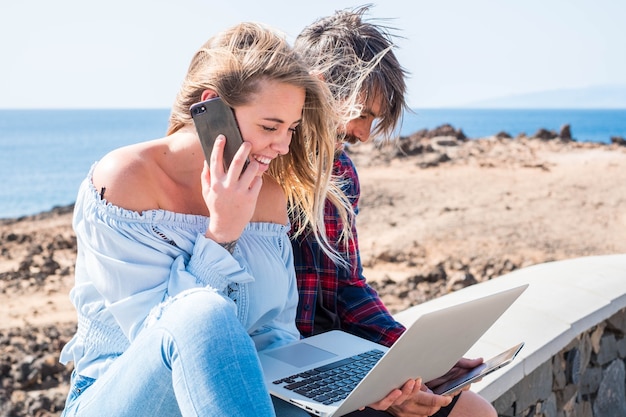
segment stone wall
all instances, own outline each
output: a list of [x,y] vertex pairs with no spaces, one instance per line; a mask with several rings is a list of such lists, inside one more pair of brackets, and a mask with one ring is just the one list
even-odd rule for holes
[[500,417],[626,417],[626,309],[623,309],[607,320],[579,335],[548,361],[542,364],[493,402]]

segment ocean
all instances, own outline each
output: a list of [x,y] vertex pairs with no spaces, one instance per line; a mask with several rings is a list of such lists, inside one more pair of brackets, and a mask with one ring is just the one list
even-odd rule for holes
[[[12,218],[39,213],[56,207],[74,203],[78,187],[92,164],[109,151],[124,145],[160,137],[166,133],[169,110],[165,109],[121,110],[0,110],[0,218]],[[405,115],[400,135],[406,136],[423,128],[432,129],[445,123],[461,129],[470,138],[486,137],[504,131],[514,137],[522,133],[531,135],[541,128],[558,131],[565,124],[570,124],[572,136],[579,142],[592,142],[609,143],[612,136],[626,137],[626,109],[614,110],[517,110],[455,109],[417,109]]]

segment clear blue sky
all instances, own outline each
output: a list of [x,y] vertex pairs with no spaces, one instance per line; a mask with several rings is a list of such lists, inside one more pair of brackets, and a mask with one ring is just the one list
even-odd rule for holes
[[[96,1],[74,0],[28,0],[24,1],[3,1],[0,7],[0,108],[169,108],[195,50],[214,33],[245,20],[259,21],[281,29],[292,40],[306,24],[337,9],[363,4],[368,1],[319,0],[305,1],[283,0],[206,1],[196,0],[116,0]],[[624,32],[626,0],[380,0],[371,10],[371,17],[391,19],[389,24],[400,29],[398,57],[411,74],[409,81],[409,104],[413,107],[461,106],[471,102],[503,96],[548,90],[606,85],[626,85],[626,36]]]

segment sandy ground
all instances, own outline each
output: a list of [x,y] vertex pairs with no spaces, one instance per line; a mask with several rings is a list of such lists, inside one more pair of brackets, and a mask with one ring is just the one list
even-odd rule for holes
[[1,239],[0,258],[0,329],[18,327],[29,325],[38,326],[61,323],[75,322],[75,312],[69,301],[69,291],[73,283],[73,273],[75,258],[75,239],[71,224],[71,208],[67,207],[36,216],[13,220],[0,221],[0,235]]
[[[428,156],[397,158],[381,164],[367,161],[372,152],[363,146],[355,156],[362,183],[362,201],[358,224],[365,275],[370,280],[388,284],[377,287],[392,310],[401,309],[415,303],[411,300],[400,300],[388,286],[410,280],[404,290],[411,290],[415,283],[429,282],[415,299],[419,302],[451,290],[459,283],[463,286],[495,277],[515,269],[538,263],[584,256],[626,252],[626,154],[624,148],[531,140],[490,140],[463,142],[439,141],[448,145],[439,147],[439,153],[447,155],[451,160],[423,169]],[[443,270],[439,275],[440,286],[432,286],[432,270]]]

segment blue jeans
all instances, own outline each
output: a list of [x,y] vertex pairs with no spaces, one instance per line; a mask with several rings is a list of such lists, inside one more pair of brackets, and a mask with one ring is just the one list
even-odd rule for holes
[[62,416],[116,417],[165,416],[275,416],[272,402],[263,382],[262,371],[253,342],[239,321],[230,302],[210,290],[200,289],[187,293],[176,299],[164,309],[161,316],[153,326],[143,331],[140,335],[123,354],[117,357],[105,373],[96,380],[75,374],[72,378],[70,390]]

